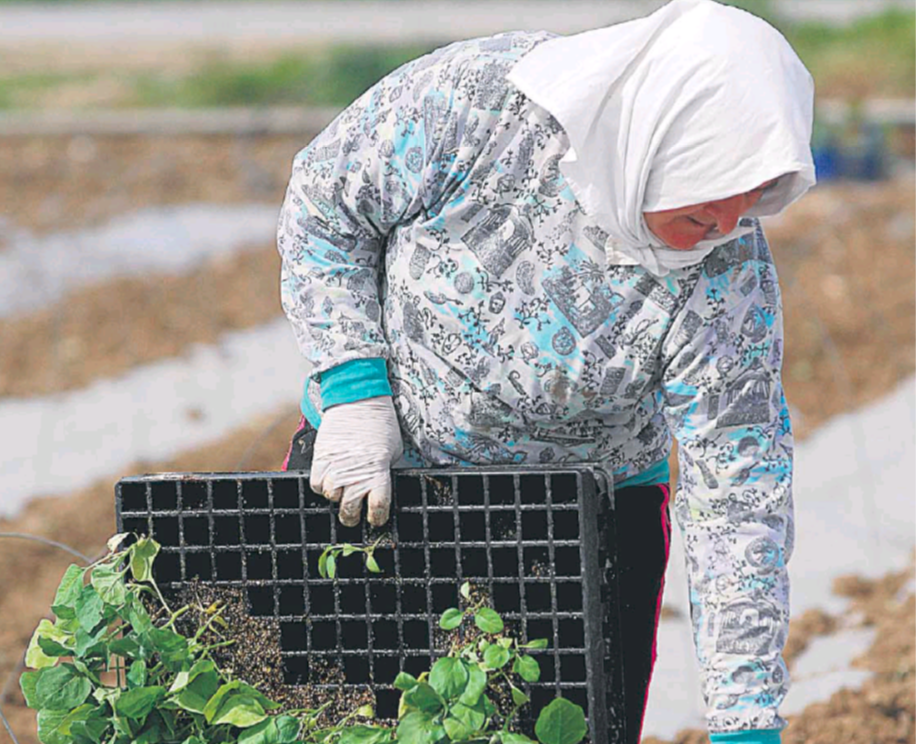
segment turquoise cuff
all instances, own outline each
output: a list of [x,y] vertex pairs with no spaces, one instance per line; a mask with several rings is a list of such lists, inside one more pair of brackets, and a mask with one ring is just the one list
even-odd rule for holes
[[315,407],[308,393],[310,379],[307,377],[303,390],[303,394],[300,403],[300,409],[303,415],[310,425],[316,430],[320,427],[321,415]]
[[750,730],[721,733],[710,733],[709,736],[711,744],[781,744],[781,729],[766,729],[764,730]]
[[380,358],[353,359],[320,374],[321,406],[322,412],[333,406],[381,396],[392,395],[391,387],[388,379],[386,361]]

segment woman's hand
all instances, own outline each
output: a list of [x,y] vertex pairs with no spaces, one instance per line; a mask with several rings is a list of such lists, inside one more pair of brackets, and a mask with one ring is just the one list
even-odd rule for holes
[[334,406],[324,411],[315,441],[310,480],[311,489],[332,501],[340,501],[339,519],[346,526],[354,526],[359,523],[363,500],[368,494],[368,522],[377,527],[388,521],[391,498],[391,483],[390,466],[403,454],[403,445],[396,413],[390,396],[382,396]]

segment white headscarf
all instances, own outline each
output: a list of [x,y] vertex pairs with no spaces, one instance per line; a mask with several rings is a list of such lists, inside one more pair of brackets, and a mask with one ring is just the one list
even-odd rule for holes
[[754,217],[776,214],[804,194],[816,182],[810,144],[813,113],[813,79],[783,36],[766,22],[746,12],[707,0],[674,0],[650,16],[619,25],[544,42],[522,58],[508,75],[510,81],[557,119],[568,135],[570,147],[559,166],[583,210],[611,235],[606,248],[610,263],[639,263],[657,275],[700,262],[716,246],[748,232],[748,227],[705,241],[688,251],[669,250],[647,227],[642,213],[694,205],[745,193],[772,179],[779,179],[747,214]]

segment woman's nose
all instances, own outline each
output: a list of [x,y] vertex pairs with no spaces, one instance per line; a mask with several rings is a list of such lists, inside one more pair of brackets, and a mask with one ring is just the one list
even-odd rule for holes
[[716,221],[716,227],[719,233],[725,235],[733,231],[737,225],[739,219],[750,206],[744,194],[708,203],[707,210]]

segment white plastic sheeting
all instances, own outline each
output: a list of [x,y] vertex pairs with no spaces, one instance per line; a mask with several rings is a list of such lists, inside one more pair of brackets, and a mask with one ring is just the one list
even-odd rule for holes
[[98,228],[38,236],[0,224],[0,243],[7,246],[0,253],[0,318],[62,300],[66,292],[114,278],[152,273],[187,273],[209,258],[263,247],[274,242],[279,206],[251,204],[233,205],[192,204],[172,207],[153,207],[117,217]]

